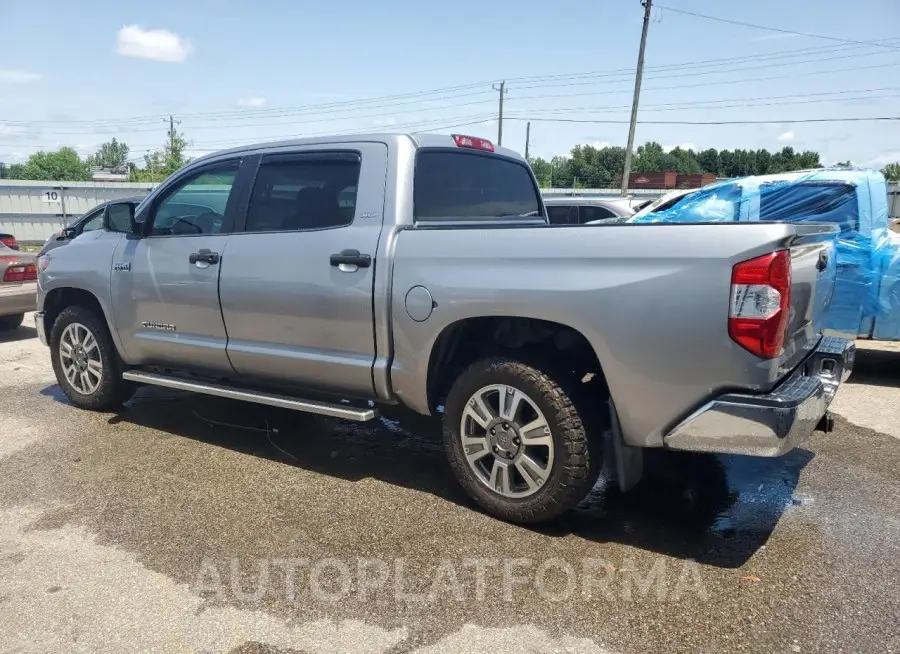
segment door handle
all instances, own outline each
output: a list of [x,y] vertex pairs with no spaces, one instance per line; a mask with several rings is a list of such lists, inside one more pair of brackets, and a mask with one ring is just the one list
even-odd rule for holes
[[361,254],[357,249],[346,249],[337,254],[330,255],[330,265],[336,267],[344,265],[351,265],[363,268],[371,267],[371,256],[367,254]]
[[209,249],[202,249],[197,252],[189,254],[189,262],[192,264],[203,263],[212,264],[216,264],[220,261],[220,257],[219,253],[210,251]]

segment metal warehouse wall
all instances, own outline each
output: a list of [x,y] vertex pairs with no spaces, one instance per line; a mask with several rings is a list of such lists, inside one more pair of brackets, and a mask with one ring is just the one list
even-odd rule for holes
[[11,233],[20,241],[43,241],[51,235],[97,205],[110,200],[146,193],[156,185],[147,183],[89,182],[62,182],[19,180],[0,180],[0,232]]

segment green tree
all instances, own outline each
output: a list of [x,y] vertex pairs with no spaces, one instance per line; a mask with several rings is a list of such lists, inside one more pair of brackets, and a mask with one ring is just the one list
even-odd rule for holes
[[98,149],[95,154],[88,157],[87,162],[89,166],[96,166],[107,169],[125,169],[130,149],[128,145],[113,138],[112,140],[101,145]]
[[886,179],[893,182],[900,182],[900,162],[892,163],[885,166],[882,172]]
[[549,162],[539,157],[537,158],[531,158],[529,162],[540,186],[544,188],[550,187],[552,176],[551,166]]
[[21,178],[31,180],[82,181],[89,181],[91,177],[90,171],[86,162],[82,160],[74,149],[70,147],[63,147],[55,152],[39,152],[32,154],[22,168],[21,173]]
[[138,168],[133,165],[130,169],[130,181],[149,182],[161,181],[191,161],[184,155],[189,143],[182,134],[175,129],[173,124],[168,131],[166,143],[162,149],[149,152],[144,155],[144,168]]

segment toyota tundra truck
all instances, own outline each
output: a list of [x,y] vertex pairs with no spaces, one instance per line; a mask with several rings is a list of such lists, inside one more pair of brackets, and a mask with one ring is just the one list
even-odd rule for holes
[[50,354],[57,381],[75,408],[113,411],[141,385],[155,385],[356,421],[374,420],[381,405],[400,405],[443,421],[443,440],[450,466],[462,487],[485,511],[512,522],[549,520],[577,504],[592,489],[605,460],[625,491],[640,479],[644,448],[780,456],[829,423],[828,405],[853,366],[854,343],[821,335],[835,280],[834,225],[761,223],[550,226],[536,181],[525,159],[482,138],[415,134],[319,138],[256,145],[218,152],[189,163],[146,197],[122,225],[92,231],[39,258],[37,329]]

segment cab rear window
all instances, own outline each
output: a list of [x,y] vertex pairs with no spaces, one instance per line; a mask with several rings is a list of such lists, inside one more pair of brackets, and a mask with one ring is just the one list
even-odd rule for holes
[[499,156],[453,150],[420,150],[416,159],[414,186],[415,219],[420,222],[516,220],[523,218],[538,218],[542,216],[538,190],[529,170],[525,164]]

